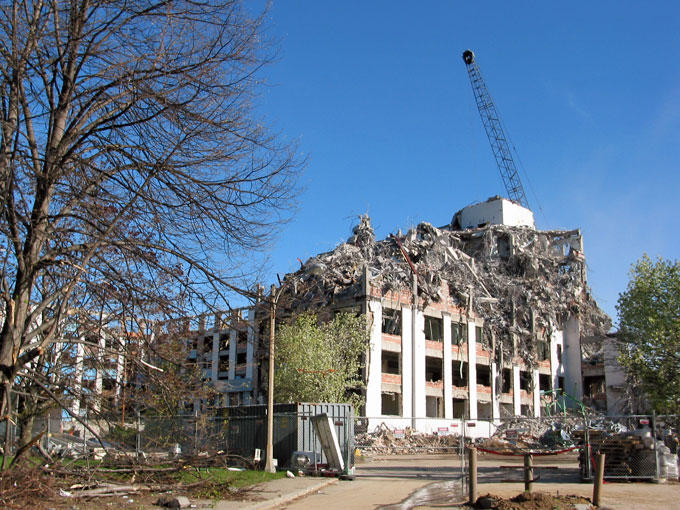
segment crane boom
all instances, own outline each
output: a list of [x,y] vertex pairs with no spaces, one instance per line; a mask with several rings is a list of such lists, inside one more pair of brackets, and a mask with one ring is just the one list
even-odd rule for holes
[[480,115],[505,187],[509,198],[517,202],[524,207],[530,208],[513,159],[494,103],[475,60],[475,54],[469,49],[462,54],[464,59]]

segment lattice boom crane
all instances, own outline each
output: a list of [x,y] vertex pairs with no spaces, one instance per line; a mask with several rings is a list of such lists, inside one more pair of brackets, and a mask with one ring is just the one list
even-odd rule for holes
[[524,207],[530,208],[522,185],[504,132],[494,103],[475,60],[475,54],[469,49],[462,54],[465,62],[479,112],[497,164],[509,198],[517,202]]

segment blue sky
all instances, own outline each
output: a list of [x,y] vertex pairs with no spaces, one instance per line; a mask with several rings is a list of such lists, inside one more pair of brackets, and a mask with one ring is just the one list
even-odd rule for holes
[[520,174],[539,229],[582,228],[592,292],[602,308],[614,318],[616,299],[626,286],[630,267],[643,253],[677,260],[679,251],[680,133],[680,2],[487,2],[323,1],[275,0],[267,17],[268,35],[281,41],[279,59],[260,74],[266,81],[258,106],[268,122],[284,139],[295,140],[310,161],[301,180],[304,187],[295,219],[285,227],[272,250],[268,286],[276,276],[298,268],[298,262],[347,240],[359,214],[369,213],[379,239],[425,220],[439,227],[448,223],[459,208],[505,192],[477,111],[461,52],[472,48],[519,158]]

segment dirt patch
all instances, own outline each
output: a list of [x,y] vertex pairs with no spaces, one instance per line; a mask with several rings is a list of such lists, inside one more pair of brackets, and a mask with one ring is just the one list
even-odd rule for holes
[[559,496],[555,496],[545,493],[535,492],[537,493],[521,493],[514,497],[509,499],[505,499],[489,494],[479,497],[474,507],[479,509],[483,508],[495,510],[572,510],[576,508],[574,504],[591,504],[589,499],[579,496],[573,496],[567,495]]

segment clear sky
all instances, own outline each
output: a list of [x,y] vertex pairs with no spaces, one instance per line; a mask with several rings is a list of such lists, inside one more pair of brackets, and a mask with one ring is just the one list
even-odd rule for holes
[[268,84],[259,100],[262,113],[283,138],[297,140],[310,161],[301,180],[305,188],[294,221],[287,225],[272,250],[268,286],[276,276],[300,267],[297,261],[331,249],[348,238],[359,214],[369,213],[379,239],[423,221],[442,227],[459,208],[505,192],[477,111],[461,52],[472,48],[519,158],[520,174],[539,229],[582,229],[590,286],[601,307],[614,318],[617,295],[626,288],[630,266],[644,253],[677,260],[680,249],[680,2],[572,1],[568,2],[334,1],[275,0],[268,16],[269,35],[280,40],[279,60],[262,73]]

